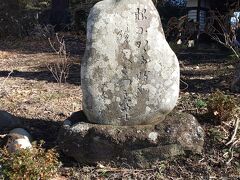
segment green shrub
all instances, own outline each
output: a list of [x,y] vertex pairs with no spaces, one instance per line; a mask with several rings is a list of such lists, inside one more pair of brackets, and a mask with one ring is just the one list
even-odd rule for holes
[[215,123],[220,124],[221,124],[222,121],[226,121],[231,119],[232,115],[234,114],[234,110],[235,110],[237,106],[236,103],[233,98],[229,97],[231,96],[224,95],[224,93],[218,90],[210,96],[207,105],[207,107],[209,114],[213,116],[215,120]]
[[197,99],[195,102],[196,107],[199,109],[207,107],[207,103],[203,100],[201,99]]
[[58,160],[58,155],[54,149],[51,149],[46,151],[42,146],[43,143],[40,143],[40,145],[36,145],[36,144],[30,149],[21,149],[17,151],[14,153],[9,153],[6,148],[1,149],[0,152],[0,178],[7,179],[13,180],[24,179],[35,180],[42,179],[42,180],[46,179],[46,180],[50,178],[55,176],[58,170],[60,164]]

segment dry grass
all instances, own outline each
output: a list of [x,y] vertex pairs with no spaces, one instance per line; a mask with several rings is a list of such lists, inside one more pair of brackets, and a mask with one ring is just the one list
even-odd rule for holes
[[[5,110],[17,116],[28,118],[36,118],[47,119],[62,120],[72,112],[77,111],[81,109],[81,91],[79,86],[74,84],[66,83],[61,86],[57,84],[51,74],[47,69],[46,64],[52,64],[57,63],[58,57],[53,53],[45,52],[41,52],[42,48],[38,50],[42,53],[19,51],[13,52],[12,50],[5,53],[5,58],[0,59],[0,81],[5,82],[3,88],[5,93],[1,93],[1,98],[0,105],[1,109]],[[70,62],[74,65],[79,65],[79,59],[72,57]],[[71,72],[77,76],[79,83],[80,70],[77,72]],[[14,72],[7,79],[7,75],[12,71]],[[34,43],[29,43],[39,46]],[[25,41],[22,45],[25,45]]]
[[0,49],[0,59],[8,59],[12,57],[14,57],[13,53],[5,51],[1,51]]

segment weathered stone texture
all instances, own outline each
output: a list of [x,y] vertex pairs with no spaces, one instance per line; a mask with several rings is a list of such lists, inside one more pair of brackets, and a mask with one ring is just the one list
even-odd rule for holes
[[163,120],[166,115],[175,107],[179,93],[179,64],[176,56],[167,43],[163,31],[159,15],[151,0],[105,0],[96,4],[91,11],[88,19],[87,38],[87,44],[81,72],[83,96],[83,108],[86,115],[91,122],[102,124],[124,125],[147,124],[155,123]]
[[121,159],[126,159],[128,164],[139,167],[147,167],[156,161],[171,158],[178,155],[184,155],[186,152],[199,153],[203,150],[204,138],[204,131],[196,120],[192,115],[184,113],[172,112],[160,123],[156,125],[117,126],[111,125],[101,125],[88,123],[86,118],[82,112],[77,112],[65,122],[59,133],[58,141],[60,149],[68,156],[72,157],[80,163],[92,163],[103,162],[107,163],[113,161],[116,163],[121,163]]

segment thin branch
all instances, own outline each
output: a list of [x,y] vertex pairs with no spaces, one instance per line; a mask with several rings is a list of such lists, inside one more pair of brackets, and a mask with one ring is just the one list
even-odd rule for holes
[[183,89],[182,88],[183,91],[187,89],[188,89],[189,85],[184,81],[180,79],[181,82],[185,85],[187,86]]
[[58,50],[53,46],[55,45],[51,42],[50,38],[48,39],[50,44],[50,45],[57,55],[58,55],[59,59],[58,59],[59,61],[55,64],[48,64],[47,67],[52,74],[55,79],[59,84],[60,86],[63,81],[66,82],[67,78],[68,78],[70,66],[69,59],[67,54],[66,47],[64,39],[64,37],[59,37],[57,33],[56,36],[56,40],[58,44]]
[[52,43],[50,38],[48,38],[49,43],[51,47],[55,52],[56,54],[60,54],[59,53],[56,49]]
[[239,118],[237,118],[235,124],[234,132],[229,142],[225,144],[227,145],[232,144],[230,143],[234,142],[234,140],[236,136],[239,126]]
[[138,169],[127,169],[123,168],[121,169],[117,168],[103,167],[104,168],[100,168],[95,171],[100,172],[125,172],[125,173],[129,172],[127,173],[132,172],[136,172],[134,173],[139,172],[151,172],[155,170],[153,169],[142,169],[144,170]]
[[231,160],[232,161],[234,157],[234,150],[232,149],[230,150],[231,154],[231,155],[230,159],[226,162],[227,165],[230,164]]
[[11,70],[8,74],[8,75],[4,80],[0,87],[0,91],[4,86],[6,81],[10,76],[13,72],[13,70]]

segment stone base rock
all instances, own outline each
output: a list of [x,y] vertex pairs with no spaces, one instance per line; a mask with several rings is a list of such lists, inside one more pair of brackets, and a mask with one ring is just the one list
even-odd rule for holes
[[80,163],[91,163],[102,162],[119,161],[119,159],[126,159],[127,163],[136,167],[149,167],[149,165],[155,161],[167,159],[179,155],[183,155],[189,151],[193,153],[201,153],[204,142],[204,131],[195,118],[195,117],[189,114],[174,112],[167,116],[165,120],[157,125],[119,126],[106,125],[92,124],[88,122],[83,112],[77,112],[65,121],[64,124],[59,133],[58,142],[61,149],[66,155],[72,157]]

